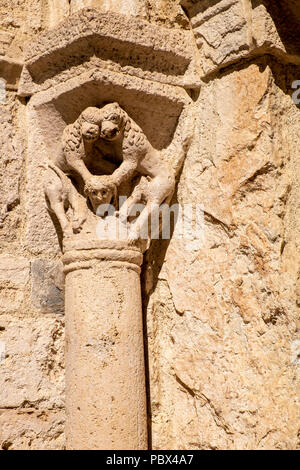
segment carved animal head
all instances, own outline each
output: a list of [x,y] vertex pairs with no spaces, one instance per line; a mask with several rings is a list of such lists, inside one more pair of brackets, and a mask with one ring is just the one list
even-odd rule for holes
[[87,185],[85,188],[85,195],[88,197],[95,214],[99,206],[103,205],[107,205],[112,204],[116,209],[117,199],[117,186],[112,182],[110,177],[105,175],[97,176],[93,181],[92,186]]
[[123,131],[126,121],[127,116],[118,103],[111,103],[104,106],[101,110],[102,115],[102,119],[100,129],[100,137],[108,141],[113,141],[117,139]]
[[100,134],[100,128],[101,122],[100,109],[93,107],[89,107],[84,110],[81,115],[81,133],[84,139],[90,142],[93,142],[97,140]]

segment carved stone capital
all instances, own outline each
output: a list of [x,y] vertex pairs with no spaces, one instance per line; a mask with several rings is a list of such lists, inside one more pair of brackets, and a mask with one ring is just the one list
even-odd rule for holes
[[131,269],[140,274],[140,267],[143,261],[143,254],[139,248],[129,245],[126,241],[116,240],[81,240],[77,241],[69,241],[65,243],[63,259],[65,268],[64,269],[65,275],[72,271],[83,269],[89,269],[95,264],[95,260],[109,263],[109,268],[114,267],[124,267],[127,269]]

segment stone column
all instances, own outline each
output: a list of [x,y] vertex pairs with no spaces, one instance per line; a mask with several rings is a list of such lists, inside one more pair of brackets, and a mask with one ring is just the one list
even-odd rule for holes
[[[84,109],[74,123],[67,126],[63,132],[60,151],[55,162],[47,161],[44,183],[45,195],[49,210],[59,223],[63,237],[63,259],[66,277],[65,298],[66,330],[66,371],[67,449],[143,450],[147,448],[147,421],[140,274],[143,255],[150,243],[149,218],[156,207],[172,196],[175,184],[174,170],[163,159],[159,151],[154,149],[141,129],[117,102],[105,104],[102,108],[90,107]],[[106,160],[97,151],[96,144],[103,147],[103,153],[108,147],[121,164],[110,175]],[[123,183],[127,185],[126,204],[118,202],[119,189]],[[143,166],[138,180],[129,182],[132,173],[138,173],[138,162],[142,155]],[[104,164],[103,174],[92,174],[95,169],[91,164]],[[150,172],[147,179],[143,173]],[[95,162],[89,160],[93,154]]]
[[67,415],[66,434],[67,449],[75,449],[142,450],[147,449],[147,422],[142,314],[140,284],[140,266],[142,262],[142,254],[138,248],[130,246],[124,241],[96,240],[70,240],[65,243],[63,260],[65,267],[66,362],[66,411]]

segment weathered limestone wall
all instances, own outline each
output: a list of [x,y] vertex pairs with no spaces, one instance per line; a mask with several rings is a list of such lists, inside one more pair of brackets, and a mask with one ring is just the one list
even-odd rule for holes
[[[22,239],[25,224],[24,207],[26,196],[25,179],[26,157],[26,133],[25,102],[17,98],[13,79],[12,83],[7,82],[6,99],[2,99],[0,106],[0,185],[1,191],[0,214],[0,388],[0,440],[2,449],[43,449],[62,448],[64,441],[64,398],[63,281],[61,265],[59,261],[46,256],[34,257],[24,246]],[[36,33],[34,10],[31,10],[32,30],[27,29],[29,18],[23,3],[19,2],[3,1],[0,5],[0,30],[1,54],[10,54],[20,60],[19,40],[24,32]],[[2,68],[0,56],[0,69],[6,79],[7,61]]]
[[[34,232],[28,244],[29,209],[32,197],[28,176],[31,167],[27,151],[27,114],[30,98],[16,96],[23,58],[23,45],[25,41],[58,24],[78,9],[88,6],[105,11],[116,11],[146,20],[151,23],[184,30],[192,29],[199,52],[195,60],[202,83],[201,92],[190,91],[194,104],[195,127],[193,140],[185,160],[174,202],[203,204],[205,214],[204,245],[190,252],[182,240],[155,241],[145,258],[142,281],[145,322],[148,336],[149,392],[153,449],[299,449],[299,368],[300,364],[299,309],[299,260],[300,228],[299,164],[300,112],[291,99],[293,80],[300,80],[299,6],[293,1],[271,2],[256,0],[118,0],[0,0],[0,76],[6,80],[6,97],[0,105],[0,444],[3,449],[64,449],[64,335],[63,276],[57,239],[51,234],[53,245],[48,252],[35,245]],[[36,233],[36,245],[40,242],[45,227],[41,226]]]
[[[293,449],[299,446],[299,351],[299,219],[299,111],[291,99],[291,84],[300,74],[299,68],[286,63],[288,59],[280,53],[298,44],[282,34],[280,44],[276,26],[278,8],[265,7],[262,2],[253,2],[253,10],[243,10],[245,2],[230,1],[212,2],[199,2],[198,24],[193,16],[201,55],[203,85],[197,104],[196,130],[193,144],[187,157],[178,187],[177,197],[180,203],[202,202],[205,213],[205,234],[203,248],[194,252],[187,251],[183,242],[174,239],[164,245],[164,256],[157,246],[149,256],[146,287],[150,292],[146,303],[148,323],[153,443],[154,448],[235,449]],[[261,25],[261,29],[248,19],[249,13]],[[268,54],[274,46],[275,58]],[[255,51],[265,43],[265,49]],[[289,16],[283,6],[287,21]]]
[[[203,248],[194,252],[187,251],[183,242],[173,239],[166,248],[165,261],[159,274],[149,264],[155,283],[147,307],[150,359],[154,447],[163,448],[251,449],[256,448],[295,448],[299,443],[297,435],[299,423],[299,325],[296,294],[298,277],[299,225],[297,211],[299,163],[297,159],[297,142],[299,138],[299,111],[291,105],[283,75],[296,73],[294,69],[287,70],[271,59],[263,58],[238,69],[233,68],[207,84],[202,90],[199,102],[199,119],[194,144],[186,160],[178,188],[179,203],[203,202],[205,212],[205,234]],[[161,266],[161,257],[153,254],[157,264]]]

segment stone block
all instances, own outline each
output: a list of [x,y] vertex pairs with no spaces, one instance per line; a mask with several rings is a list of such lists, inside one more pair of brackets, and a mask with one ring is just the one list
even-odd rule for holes
[[31,302],[34,308],[44,313],[49,313],[64,314],[64,279],[62,262],[50,261],[40,259],[36,259],[31,262],[31,281],[32,285],[31,290]]
[[64,411],[36,411],[35,409],[27,408],[15,410],[0,409],[0,449],[5,450],[64,450]]
[[25,292],[30,276],[30,264],[28,260],[22,257],[18,258],[11,255],[0,255],[0,313],[9,312],[15,312],[21,308],[25,296]]
[[20,317],[2,314],[0,318],[0,340],[5,348],[5,358],[0,365],[1,372],[0,377],[0,408],[11,408],[26,407],[44,409],[59,409],[63,407],[64,401],[63,393],[64,389],[63,349],[63,325],[61,321],[49,316],[41,318],[35,318],[27,316]]
[[[0,238],[4,243],[17,237],[17,229],[19,222],[18,208],[20,203],[20,184],[22,175],[23,159],[23,146],[14,126],[13,113],[9,106],[5,107],[5,103],[2,103],[0,111],[0,190],[1,194],[0,209]],[[1,68],[1,60],[0,62],[0,70]]]
[[191,32],[177,29],[173,31],[169,29],[139,19],[111,12],[104,13],[92,8],[84,8],[68,18],[65,22],[54,29],[40,34],[34,41],[30,41],[25,52],[25,66],[22,73],[19,89],[19,94],[23,96],[31,95],[36,92],[65,81],[95,68],[108,70],[171,85],[181,86],[185,88],[200,88],[200,82],[195,69],[195,60],[194,54],[196,50]]
[[0,31],[0,56],[5,54],[9,46],[13,39],[14,35],[11,33],[3,31]]
[[198,47],[200,51],[200,60],[203,76],[208,75],[235,62],[257,55],[273,54],[277,57],[289,62],[300,64],[300,43],[292,29],[297,29],[297,21],[290,1],[284,3],[276,2],[241,0],[198,0],[194,1],[186,0],[181,0],[181,4],[187,9]]

